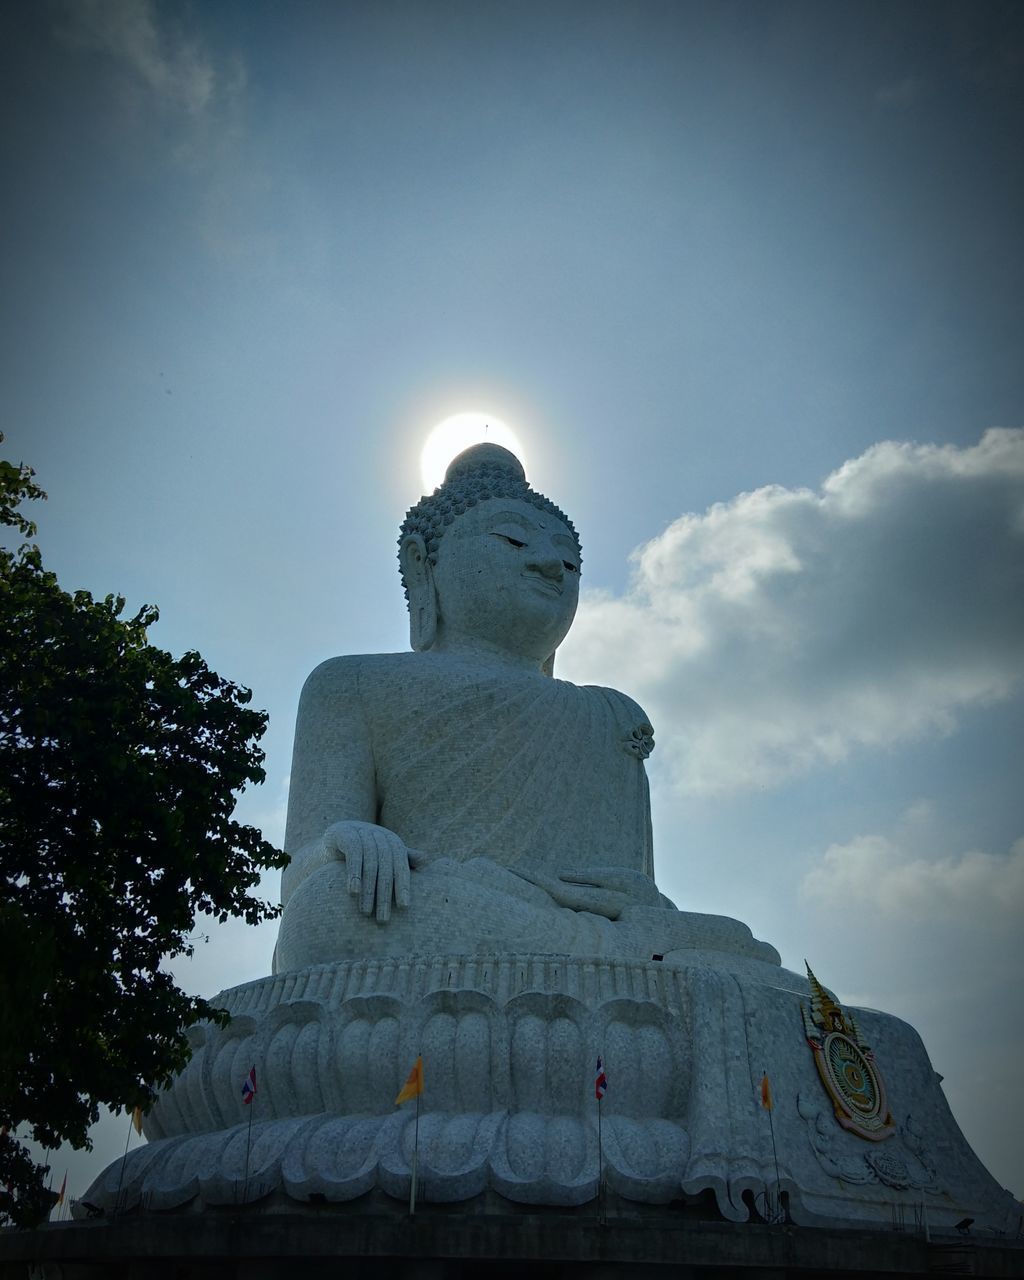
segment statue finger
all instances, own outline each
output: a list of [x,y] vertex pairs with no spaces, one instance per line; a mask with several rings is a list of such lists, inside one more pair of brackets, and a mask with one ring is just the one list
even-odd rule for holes
[[598,890],[604,889],[621,892],[626,891],[633,885],[633,876],[629,871],[617,868],[595,868],[588,871],[576,871],[572,870],[561,872],[559,878],[567,883],[591,887]]
[[558,873],[558,879],[568,884],[576,885],[598,889],[604,881],[595,879],[593,875],[588,873],[569,871],[562,871]]
[[577,911],[582,911],[616,920],[630,900],[626,895],[600,888],[588,888],[581,886],[570,888],[566,885],[556,899],[561,904]]
[[376,902],[376,918],[378,922],[385,923],[390,919],[392,894],[394,879],[394,842],[381,833],[373,832],[376,847],[377,863]]
[[410,864],[412,851],[396,848],[393,859],[394,879],[394,899],[396,907],[407,908],[411,901]]
[[660,905],[660,894],[654,881],[643,873],[629,868],[599,867],[584,871],[571,870],[561,873],[560,878],[564,883],[592,887],[598,892],[614,895],[616,903],[621,899],[623,905]]
[[575,910],[590,910],[596,890],[588,890],[585,886],[567,885],[559,879],[545,881],[537,881],[539,887],[544,888],[558,905]]
[[362,876],[359,897],[359,907],[361,914],[370,915],[373,910],[379,870],[376,842],[372,838],[363,840],[363,863]]
[[348,874],[348,890],[351,895],[356,895],[360,894],[363,870],[363,862],[362,841],[357,838],[348,842],[350,846],[345,852],[345,858]]
[[538,871],[534,871],[519,867],[510,867],[506,869],[518,877],[544,890],[553,896],[558,892],[559,881]]
[[578,911],[584,911],[596,914],[606,914],[600,909],[603,897],[598,891],[580,887],[573,891],[564,891],[557,897],[560,904]]

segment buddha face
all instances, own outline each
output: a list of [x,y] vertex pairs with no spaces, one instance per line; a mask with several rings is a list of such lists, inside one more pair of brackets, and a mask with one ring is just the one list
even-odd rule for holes
[[520,500],[493,498],[478,504],[452,522],[439,542],[433,577],[437,599],[439,648],[454,642],[480,641],[517,656],[541,662],[551,655],[569,630],[578,604],[579,560],[575,540],[566,526],[556,517]]

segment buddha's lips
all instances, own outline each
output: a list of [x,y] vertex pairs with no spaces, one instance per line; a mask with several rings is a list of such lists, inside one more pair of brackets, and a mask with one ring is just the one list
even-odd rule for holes
[[563,588],[558,584],[552,580],[536,573],[523,573],[523,577],[542,586],[551,592],[560,596],[563,592]]

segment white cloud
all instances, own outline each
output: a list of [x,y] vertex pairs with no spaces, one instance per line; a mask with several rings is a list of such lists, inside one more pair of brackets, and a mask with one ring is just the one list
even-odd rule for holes
[[902,816],[904,823],[911,825],[924,824],[930,822],[934,815],[934,807],[929,799],[922,798],[913,802],[907,807]]
[[860,835],[846,844],[833,844],[827,849],[820,864],[806,875],[801,886],[801,897],[814,907],[857,913],[865,909],[901,921],[928,921],[937,923],[971,917],[984,929],[1011,923],[1016,931],[1024,906],[1024,838],[1016,841],[1006,857],[975,851],[933,860],[907,857],[896,843],[881,834]]
[[1024,677],[1024,430],[990,429],[973,448],[883,442],[844,464],[817,491],[770,486],[680,518],[634,554],[634,575],[625,597],[588,592],[558,668],[565,678],[623,686],[643,702],[655,724],[662,767],[682,791],[707,794],[774,784],[811,768],[843,761],[853,749],[880,747],[954,729],[960,711],[1009,697]]
[[1018,1061],[1024,1049],[1020,1015],[1019,975],[1024,964],[1024,934],[1019,926],[1024,905],[1024,839],[1017,839],[1005,855],[973,851],[924,857],[910,851],[899,832],[863,834],[845,843],[831,845],[800,883],[794,915],[799,921],[799,954],[807,956],[820,979],[835,986],[843,1003],[879,1008],[908,1020],[921,1034],[935,1069],[945,1077],[944,1089],[959,1124],[991,1171],[1021,1194],[1017,1130],[999,1121],[1016,1107],[1017,1083],[1004,1064]]
[[161,19],[153,0],[75,0],[63,10],[60,34],[69,44],[106,54],[128,69],[142,84],[162,101],[176,105],[197,116],[212,102],[217,86],[217,73],[210,54],[199,40],[189,38],[177,27]]
[[111,85],[119,122],[135,132],[147,165],[157,154],[198,182],[193,227],[209,254],[222,264],[233,264],[251,270],[253,263],[264,265],[275,256],[279,238],[265,209],[274,185],[259,144],[250,138],[246,129],[247,71],[241,57],[214,49],[188,10],[147,0],[58,0],[57,36],[70,48],[102,64]]

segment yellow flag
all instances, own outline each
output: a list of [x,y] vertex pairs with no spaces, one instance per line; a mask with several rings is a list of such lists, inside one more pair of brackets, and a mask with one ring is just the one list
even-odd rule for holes
[[422,1057],[418,1056],[402,1089],[395,1100],[395,1105],[399,1105],[412,1098],[419,1096],[423,1091],[424,1082]]
[[143,1114],[141,1106],[136,1106],[133,1111],[132,1116],[132,1123],[137,1133],[141,1136],[142,1132],[142,1120]]
[[761,1103],[762,1107],[770,1112],[773,1108],[773,1101],[768,1076],[764,1074],[760,1085]]

